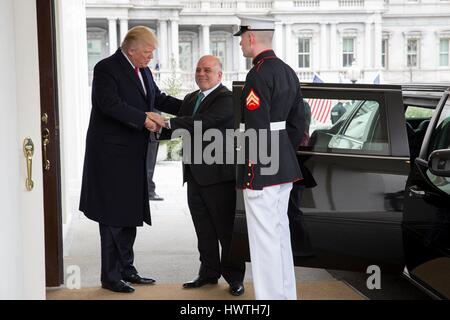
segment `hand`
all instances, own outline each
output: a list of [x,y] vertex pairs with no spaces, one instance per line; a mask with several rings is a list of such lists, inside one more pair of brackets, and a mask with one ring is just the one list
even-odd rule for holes
[[147,117],[145,121],[144,125],[146,129],[152,132],[159,132],[161,128],[158,124],[151,120]]
[[151,112],[147,112],[147,117],[155,123],[159,125],[161,127],[165,127],[165,121],[166,119],[159,114],[157,113]]

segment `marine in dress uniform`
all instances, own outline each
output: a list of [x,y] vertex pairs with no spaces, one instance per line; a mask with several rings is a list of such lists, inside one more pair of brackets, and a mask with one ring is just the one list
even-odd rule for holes
[[[249,17],[241,17],[241,28],[234,36],[241,36],[241,46],[244,56],[253,58],[253,67],[247,75],[241,99],[241,108],[242,116],[240,129],[246,133],[256,129],[257,137],[257,150],[264,146],[270,151],[273,143],[278,143],[279,167],[275,174],[264,174],[263,170],[273,164],[265,164],[258,156],[252,155],[250,147],[255,141],[244,140],[244,151],[238,146],[238,152],[245,152],[245,165],[238,165],[237,187],[243,190],[247,222],[253,279],[256,299],[296,299],[296,286],[291,245],[288,215],[287,214],[289,197],[293,182],[301,180],[302,175],[295,153],[304,133],[306,123],[305,112],[299,81],[295,72],[288,65],[278,58],[271,48],[274,25],[274,20]],[[265,129],[268,135],[259,135]]]

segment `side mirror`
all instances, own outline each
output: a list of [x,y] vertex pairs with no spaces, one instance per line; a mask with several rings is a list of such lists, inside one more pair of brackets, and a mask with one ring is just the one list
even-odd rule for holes
[[442,149],[440,150],[436,150],[431,153],[429,159],[428,163],[428,167],[431,173],[437,176],[446,177],[450,177],[450,149]]

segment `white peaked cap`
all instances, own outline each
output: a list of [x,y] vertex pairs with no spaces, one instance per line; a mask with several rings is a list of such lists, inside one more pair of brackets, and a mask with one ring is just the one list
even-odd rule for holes
[[248,31],[274,31],[275,27],[275,20],[271,18],[266,17],[252,16],[238,16],[238,17],[241,21],[241,23],[240,28],[238,32],[233,35],[235,36],[239,36],[245,32]]

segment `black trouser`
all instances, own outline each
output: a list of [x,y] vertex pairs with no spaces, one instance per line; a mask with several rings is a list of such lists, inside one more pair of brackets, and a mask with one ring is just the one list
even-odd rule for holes
[[305,187],[301,185],[294,184],[292,189],[290,195],[288,210],[288,215],[290,227],[291,239],[291,244],[293,251],[293,256],[309,256],[313,254],[310,240],[308,231],[304,222],[303,215],[301,208],[301,203],[302,197]]
[[148,191],[149,197],[153,196],[155,193],[155,183],[153,180],[154,173],[155,167],[157,160],[157,156],[159,144],[159,142],[155,140],[150,139],[148,145],[146,163],[147,161],[147,171]]
[[137,274],[137,271],[133,265],[134,257],[133,247],[136,236],[136,227],[113,227],[101,224],[99,224],[101,241],[101,282],[116,282],[133,274]]
[[[236,197],[235,182],[228,182],[205,186],[200,186],[191,176],[188,180],[188,202],[197,236],[201,264],[199,272],[199,277],[212,278],[218,278],[222,275],[226,281],[230,284],[237,281],[242,282],[244,278],[245,268],[245,261],[233,262],[228,258],[230,249],[234,219]],[[222,250],[219,255],[219,242]]]

